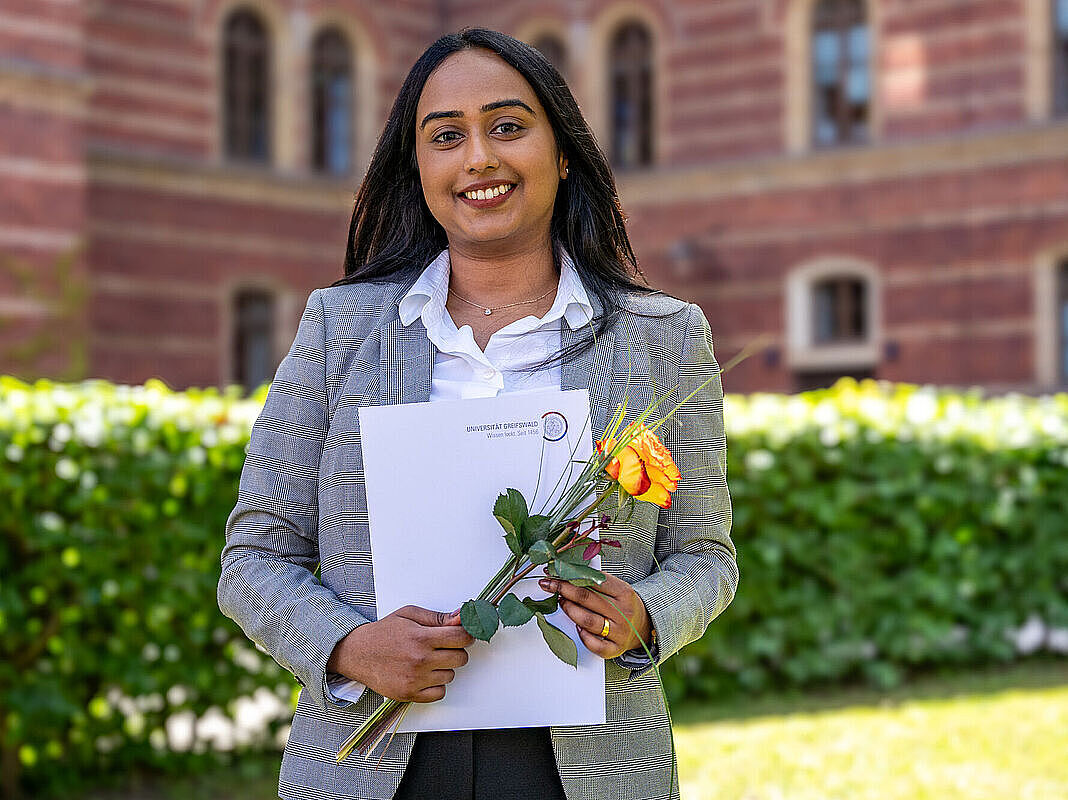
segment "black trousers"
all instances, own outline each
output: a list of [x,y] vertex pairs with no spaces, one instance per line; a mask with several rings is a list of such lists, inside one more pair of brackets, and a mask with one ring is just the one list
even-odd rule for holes
[[412,754],[397,792],[394,800],[566,800],[559,776],[548,728],[518,728],[514,729],[418,733]]

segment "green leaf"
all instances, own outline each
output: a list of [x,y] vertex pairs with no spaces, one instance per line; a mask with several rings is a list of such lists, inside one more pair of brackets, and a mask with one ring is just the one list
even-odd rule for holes
[[607,577],[603,572],[592,568],[584,564],[577,564],[566,561],[558,560],[554,562],[555,571],[559,577],[570,582],[576,586],[600,585],[606,581]]
[[493,512],[498,519],[504,519],[511,523],[512,529],[516,532],[520,531],[523,524],[528,517],[528,509],[526,501],[522,494],[516,489],[510,488],[499,496],[494,505]]
[[559,606],[559,594],[554,594],[540,600],[534,600],[528,596],[523,599],[522,604],[535,613],[550,614],[555,612]]
[[509,627],[520,626],[529,621],[534,616],[534,611],[528,607],[513,594],[509,593],[503,597],[498,606],[498,613],[502,624]]
[[524,555],[520,545],[518,532],[509,519],[501,516],[495,516],[505,531],[504,538],[509,548],[513,554],[519,556]]
[[554,547],[551,542],[543,539],[539,539],[532,544],[529,549],[527,554],[532,564],[545,564],[556,558],[556,552]]
[[551,531],[549,518],[543,515],[533,515],[526,518],[522,524],[520,536],[520,542],[524,552],[528,551],[533,543],[539,540],[545,540],[550,538]]
[[546,643],[550,649],[559,659],[572,666],[577,668],[577,648],[575,643],[569,636],[546,620],[543,614],[537,613],[537,622]]
[[492,604],[485,600],[468,600],[461,606],[461,624],[473,637],[488,642],[497,630],[499,619],[497,610]]

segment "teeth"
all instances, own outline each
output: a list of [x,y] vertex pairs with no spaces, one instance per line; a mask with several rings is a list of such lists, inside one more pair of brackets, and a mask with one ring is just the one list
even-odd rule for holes
[[491,199],[506,193],[512,189],[513,185],[509,184],[496,186],[489,189],[481,189],[463,193],[468,199],[479,200]]

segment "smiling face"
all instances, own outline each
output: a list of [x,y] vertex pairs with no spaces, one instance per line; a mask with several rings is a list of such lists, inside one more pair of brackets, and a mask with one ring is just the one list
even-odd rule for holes
[[550,223],[559,182],[565,175],[566,160],[558,150],[550,122],[535,93],[521,74],[489,50],[467,49],[450,55],[432,72],[419,98],[416,117],[416,155],[423,193],[431,213],[446,232],[450,246],[473,255],[534,247],[548,243]]

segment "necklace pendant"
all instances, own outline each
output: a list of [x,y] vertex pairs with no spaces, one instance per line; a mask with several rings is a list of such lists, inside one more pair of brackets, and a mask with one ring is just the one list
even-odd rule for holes
[[484,311],[484,315],[488,316],[492,314],[492,310],[490,308],[486,308]]

